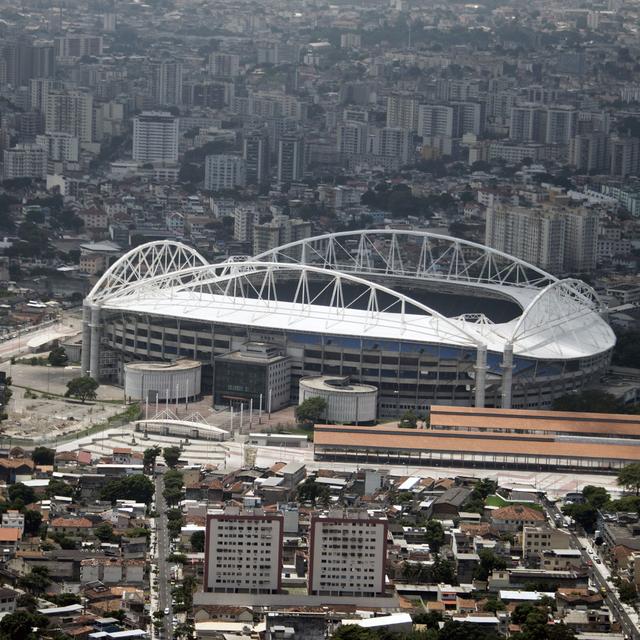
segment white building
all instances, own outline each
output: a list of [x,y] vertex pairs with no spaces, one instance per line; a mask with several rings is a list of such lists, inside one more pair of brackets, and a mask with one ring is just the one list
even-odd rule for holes
[[498,206],[487,209],[485,241],[487,245],[499,250],[508,252],[517,257],[555,273],[560,273],[564,270],[566,222],[557,212],[544,210],[540,208],[511,206],[507,207]]
[[254,206],[236,205],[233,215],[234,219],[234,238],[239,241],[246,242],[253,242],[253,226],[259,223],[259,212]]
[[177,163],[178,159],[178,140],[179,134],[177,118],[167,112],[144,112],[134,119],[133,134],[133,152],[132,156],[134,160],[145,163],[159,161]]
[[46,132],[48,133],[36,136],[36,144],[42,147],[46,150],[48,160],[74,162],[78,162],[79,158],[79,140],[77,136],[62,132]]
[[93,97],[90,93],[78,90],[68,91],[53,91],[49,90],[46,97],[45,131],[67,133],[78,138],[83,143],[89,143],[93,142],[94,120]]
[[245,162],[243,158],[238,156],[223,154],[206,156],[204,185],[205,189],[212,191],[231,190],[237,187],[245,186],[246,182],[246,175]]
[[599,217],[596,211],[586,208],[535,206],[537,207],[507,206],[496,206],[488,207],[485,240],[488,245],[516,256],[537,265],[554,273],[578,273],[592,271],[596,265],[596,259]]
[[4,165],[4,179],[27,178],[46,179],[47,159],[45,149],[36,144],[26,144],[19,144],[10,149],[5,149],[3,153]]
[[223,514],[208,514],[207,521],[204,578],[204,589],[209,592],[276,593],[281,589],[283,522],[282,514],[271,513],[267,514],[259,510],[241,510],[237,508],[227,508]]
[[308,592],[312,595],[332,595],[372,597],[385,594],[385,572],[387,525],[386,520],[370,518],[367,513],[345,513],[341,511],[331,512],[325,514],[312,516],[310,526]]

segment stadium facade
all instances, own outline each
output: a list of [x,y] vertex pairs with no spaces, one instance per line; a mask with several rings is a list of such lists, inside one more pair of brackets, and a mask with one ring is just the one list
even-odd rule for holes
[[[560,279],[518,259],[482,245],[426,232],[393,230],[369,230],[322,235],[285,245],[257,256],[210,264],[191,247],[170,241],[154,242],[135,248],[113,264],[97,283],[84,302],[82,370],[85,374],[120,382],[124,363],[136,360],[173,360],[182,356],[202,362],[202,390],[207,393],[216,385],[216,359],[240,352],[248,344],[266,344],[279,358],[291,402],[297,399],[299,379],[306,376],[337,375],[378,387],[378,414],[392,417],[408,409],[422,412],[432,404],[526,408],[548,407],[555,398],[597,382],[609,364],[615,337],[606,320],[603,307],[592,287],[577,279]],[[232,401],[257,400],[258,391],[232,385],[221,396]]]

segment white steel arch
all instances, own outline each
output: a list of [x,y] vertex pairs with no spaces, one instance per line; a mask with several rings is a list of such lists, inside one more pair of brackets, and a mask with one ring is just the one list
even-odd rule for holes
[[[84,300],[82,369],[85,374],[98,376],[102,308],[189,318],[196,309],[199,320],[285,328],[307,326],[320,333],[379,336],[455,345],[476,350],[476,405],[483,406],[488,351],[503,353],[502,372],[503,406],[509,406],[514,354],[540,359],[574,359],[599,354],[614,346],[613,332],[600,316],[603,307],[593,289],[577,279],[561,280],[523,261],[478,244],[454,238],[417,231],[374,230],[328,234],[284,245],[252,258],[237,258],[211,265],[194,249],[173,241],[152,242],[128,252],[107,270]],[[449,318],[427,305],[391,288],[402,278],[417,281],[425,280],[481,288],[517,301],[524,311],[513,321],[494,324],[480,314],[465,314]],[[281,277],[291,282],[289,300],[279,300],[276,282]],[[357,326],[360,332],[350,334],[344,328]]]
[[168,240],[147,243],[130,250],[109,267],[94,286],[85,301],[91,303],[97,303],[131,284],[163,274],[208,264],[207,260],[196,250],[182,243]]
[[503,252],[480,244],[449,236],[414,230],[373,229],[325,234],[300,240],[283,245],[257,255],[252,259],[276,262],[293,262],[303,264],[312,264],[341,271],[452,282],[475,286],[492,285],[540,289],[559,279],[537,267]]

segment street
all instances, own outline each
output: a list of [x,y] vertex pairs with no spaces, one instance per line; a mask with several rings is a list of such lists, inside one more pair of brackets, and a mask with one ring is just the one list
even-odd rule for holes
[[158,582],[158,610],[164,612],[167,607],[170,611],[163,619],[163,633],[157,637],[167,640],[172,637],[172,621],[173,615],[169,579],[167,558],[170,554],[170,541],[167,527],[166,504],[163,493],[164,489],[163,474],[159,473],[155,477],[156,513],[156,557],[158,572],[157,576]]
[[[619,621],[626,636],[634,640],[640,640],[640,629],[638,625],[638,617],[636,613],[631,613],[625,609],[625,605],[620,601],[611,579],[611,573],[601,560],[598,564],[594,559],[599,557],[597,550],[586,537],[580,537],[574,531],[564,528],[571,536],[574,548],[580,549],[583,561],[592,565],[591,578],[596,588],[604,592],[605,602],[612,612],[615,618]],[[562,514],[555,504],[546,503],[547,510],[552,522],[563,518]]]

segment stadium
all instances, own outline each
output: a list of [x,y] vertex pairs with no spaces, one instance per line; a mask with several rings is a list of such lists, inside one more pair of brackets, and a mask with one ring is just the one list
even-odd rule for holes
[[82,367],[84,374],[122,384],[124,364],[133,361],[168,361],[183,357],[202,363],[202,393],[213,393],[215,404],[274,401],[274,408],[297,400],[299,380],[306,376],[335,375],[377,387],[379,416],[396,416],[409,409],[422,414],[431,404],[485,407],[545,408],[561,395],[579,390],[599,380],[608,366],[616,338],[603,316],[603,307],[592,287],[577,279],[560,279],[512,256],[472,242],[422,231],[364,230],[329,234],[295,241],[251,258],[237,257],[212,265],[190,246],[170,241],[151,242],[129,251],[106,271],[84,301]]

